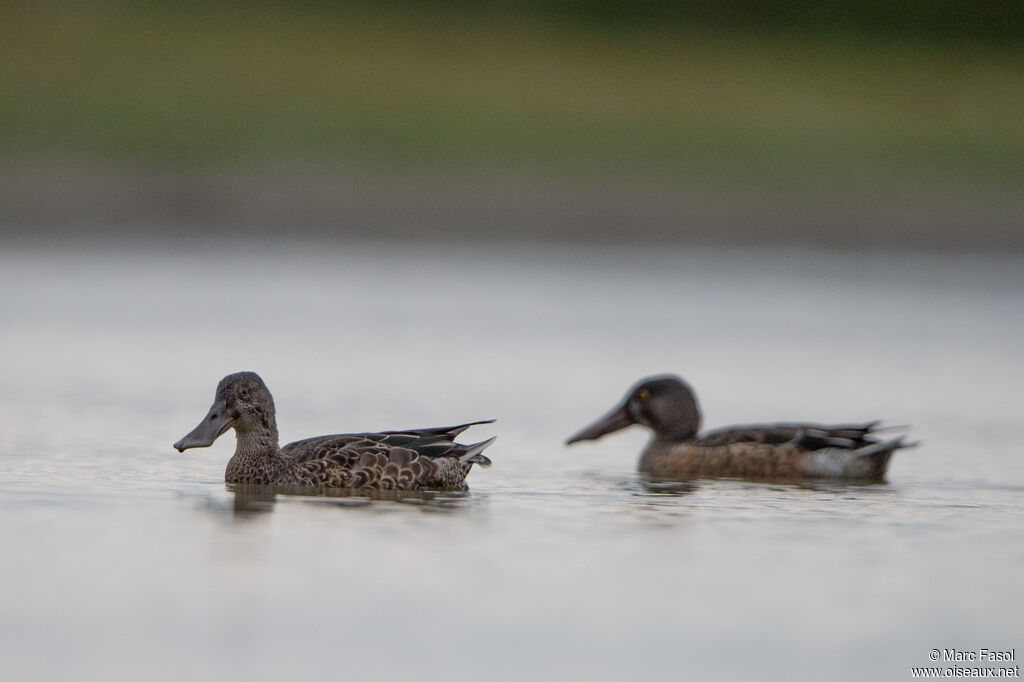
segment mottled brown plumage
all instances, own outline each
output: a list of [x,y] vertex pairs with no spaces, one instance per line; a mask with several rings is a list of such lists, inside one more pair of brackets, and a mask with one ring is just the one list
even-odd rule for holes
[[569,439],[568,443],[594,439],[634,424],[641,424],[652,429],[654,436],[641,455],[638,466],[640,471],[658,477],[682,479],[722,477],[768,480],[790,480],[820,478],[883,480],[891,456],[898,448],[905,447],[902,436],[883,442],[873,437],[878,422],[853,425],[824,425],[801,423],[739,426],[716,430],[699,436],[700,411],[691,388],[677,376],[661,376],[643,380],[632,389],[618,407]]
[[193,447],[206,447],[231,427],[236,431],[236,450],[226,469],[225,478],[227,483],[261,484],[326,488],[365,488],[407,490],[430,489],[462,489],[473,462],[487,466],[491,461],[480,453],[495,439],[468,445],[455,443],[454,438],[470,426],[490,422],[475,422],[448,427],[381,432],[322,436],[294,442],[279,448],[274,400],[260,377],[251,371],[226,376],[218,385],[213,406],[199,426],[173,446],[180,451]]

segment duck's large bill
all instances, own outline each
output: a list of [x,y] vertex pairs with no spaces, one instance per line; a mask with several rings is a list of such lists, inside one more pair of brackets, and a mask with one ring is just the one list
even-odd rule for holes
[[628,403],[624,403],[571,437],[566,441],[567,445],[580,441],[597,439],[605,435],[628,427],[636,423],[634,418],[629,414]]
[[180,452],[192,448],[209,446],[232,425],[232,419],[226,408],[225,400],[218,400],[213,404],[208,413],[197,427],[172,446]]

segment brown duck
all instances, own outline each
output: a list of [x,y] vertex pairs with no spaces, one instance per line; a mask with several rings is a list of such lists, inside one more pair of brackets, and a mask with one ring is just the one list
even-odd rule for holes
[[908,446],[902,436],[882,441],[873,436],[879,422],[851,425],[823,425],[804,423],[787,423],[730,427],[699,434],[701,416],[694,393],[686,383],[676,376],[667,375],[645,379],[631,389],[621,404],[605,416],[568,439],[567,444],[596,439],[634,424],[644,425],[653,431],[653,438],[641,454],[638,466],[640,471],[658,477],[681,479],[724,477],[735,478],[787,480],[804,479],[856,479],[874,481],[883,480],[891,456],[897,449]]
[[237,445],[225,473],[226,483],[238,483],[331,488],[366,488],[407,490],[428,489],[462,489],[472,464],[489,465],[491,460],[481,454],[495,438],[469,445],[454,443],[456,436],[471,426],[491,422],[481,421],[453,426],[411,430],[320,436],[279,446],[274,401],[262,379],[254,372],[240,372],[224,377],[218,384],[213,405],[201,423],[173,446],[180,452],[192,447],[207,447],[230,428],[235,430]]

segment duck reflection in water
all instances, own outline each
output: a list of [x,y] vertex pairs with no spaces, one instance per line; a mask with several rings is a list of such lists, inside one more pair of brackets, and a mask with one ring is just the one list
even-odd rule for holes
[[[323,507],[353,509],[369,508],[376,503],[397,503],[406,506],[414,506],[425,512],[457,512],[469,508],[470,493],[466,491],[346,489],[312,489],[307,487],[253,484],[227,484],[226,489],[234,496],[230,510],[236,518],[252,517],[272,512],[279,499],[302,502]],[[220,511],[226,511],[225,506],[213,505]]]

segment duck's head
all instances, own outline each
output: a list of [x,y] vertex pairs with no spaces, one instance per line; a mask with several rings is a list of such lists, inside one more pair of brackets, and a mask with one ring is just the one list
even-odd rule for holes
[[218,384],[213,405],[197,427],[172,446],[180,452],[190,448],[210,446],[216,439],[230,428],[234,428],[239,437],[252,433],[265,433],[272,436],[276,443],[276,417],[273,399],[262,379],[255,372],[238,372],[224,377]]
[[688,440],[696,435],[700,426],[700,411],[691,387],[675,375],[663,375],[644,379],[631,389],[620,404],[607,414],[568,439],[567,444],[585,440],[593,440],[635,424],[646,426],[653,430],[656,439],[671,442]]

